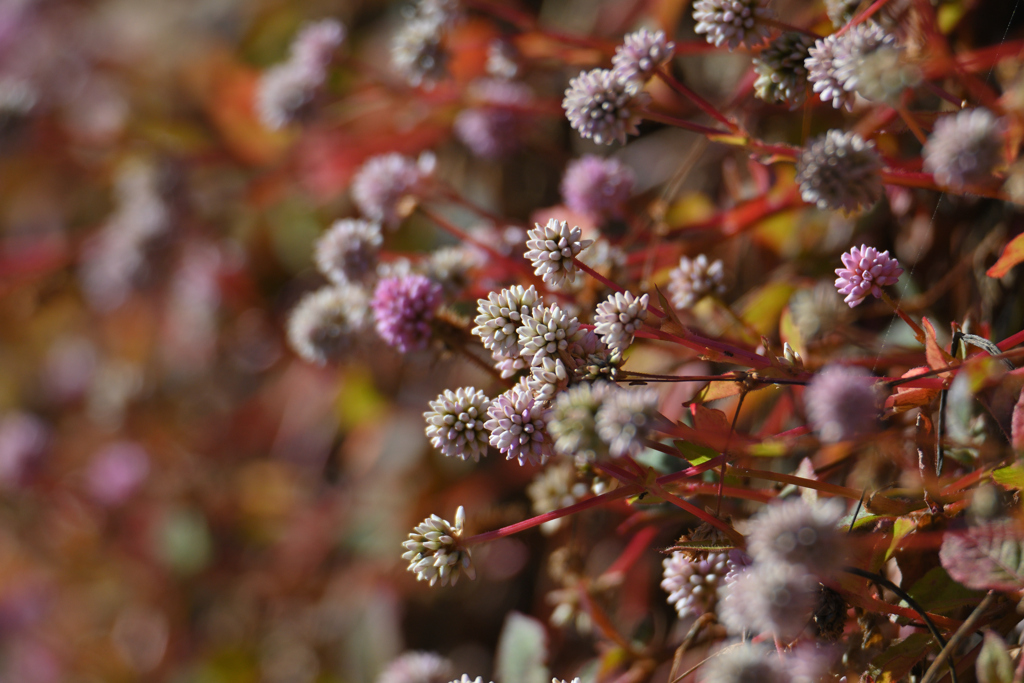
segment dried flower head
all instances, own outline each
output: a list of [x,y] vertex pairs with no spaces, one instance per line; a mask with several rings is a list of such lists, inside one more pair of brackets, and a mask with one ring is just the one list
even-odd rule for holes
[[537,223],[535,228],[528,231],[525,256],[534,266],[536,274],[542,277],[543,281],[555,286],[575,282],[576,270],[574,259],[580,252],[591,244],[593,240],[582,240],[580,227],[570,228],[567,222],[551,218],[544,227]]
[[587,155],[570,163],[565,170],[561,184],[561,194],[566,205],[574,211],[599,219],[621,215],[625,204],[631,197],[635,182],[635,175],[631,169],[617,159]]
[[695,33],[706,34],[707,42],[719,47],[725,44],[730,51],[741,45],[751,47],[758,44],[768,35],[769,29],[764,20],[774,17],[765,0],[695,0],[693,7],[693,17],[696,22]]
[[320,272],[335,284],[366,284],[375,279],[376,275],[378,253],[383,242],[380,224],[360,219],[342,219],[335,222],[318,240],[315,246],[315,261]]
[[805,570],[820,578],[827,578],[844,564],[846,559],[846,547],[844,535],[837,525],[844,512],[843,506],[837,501],[819,501],[812,504],[799,497],[781,503],[767,506],[751,519],[748,529],[748,545],[750,553],[757,563],[782,563],[801,566]]
[[954,115],[942,117],[937,122],[923,150],[924,169],[932,174],[940,185],[959,188],[967,184],[986,184],[992,181],[991,172],[1003,162],[1003,144],[1004,123],[985,108],[977,108],[961,111]]
[[577,384],[558,394],[551,411],[548,429],[554,440],[554,448],[556,452],[582,460],[593,461],[606,454],[607,448],[598,434],[596,416],[608,394],[616,390],[613,384],[602,381],[593,384],[585,383]]
[[469,96],[474,105],[461,111],[454,120],[454,133],[477,156],[490,159],[502,158],[519,149],[527,133],[530,120],[528,109],[533,100],[533,92],[526,84],[496,79],[485,79],[470,85]]
[[[534,514],[539,515],[570,506],[585,496],[590,491],[586,483],[580,481],[575,468],[571,462],[564,461],[550,465],[540,472],[527,487],[526,492],[531,500]],[[552,533],[561,527],[565,518],[560,518],[543,523],[540,529],[545,533]]]
[[447,76],[447,64],[450,57],[445,45],[445,21],[436,16],[429,14],[425,16],[417,16],[404,23],[394,36],[391,45],[391,61],[394,71],[399,75],[411,86],[430,88]]
[[592,139],[596,144],[608,145],[615,141],[624,144],[628,134],[638,134],[637,125],[641,119],[640,112],[651,98],[633,83],[619,80],[611,70],[595,69],[571,79],[563,100],[562,106],[571,125],[584,138]]
[[767,102],[777,104],[785,104],[795,108],[804,103],[808,86],[807,71],[804,64],[809,55],[809,49],[814,43],[814,39],[804,34],[795,32],[785,32],[773,41],[753,59],[753,65],[758,77],[754,85],[756,96]]
[[644,294],[638,298],[628,291],[624,293],[614,293],[596,307],[594,332],[612,352],[622,354],[632,342],[634,334],[641,328],[646,317],[649,295]]
[[397,153],[389,153],[369,158],[353,178],[351,186],[352,199],[364,216],[371,220],[382,223],[393,230],[404,217],[403,200],[407,197],[415,197],[433,172],[434,158],[432,154],[423,154],[417,161]]
[[518,329],[520,354],[534,364],[538,363],[538,357],[555,356],[562,352],[569,352],[570,346],[582,340],[586,331],[580,328],[580,324],[576,317],[570,315],[555,303],[548,306],[540,305],[535,306],[528,315],[523,316],[523,323]]
[[647,437],[658,414],[659,395],[653,388],[626,389],[611,392],[606,396],[596,416],[598,436],[608,445],[610,456],[615,457],[634,455],[644,448],[643,440]]
[[620,81],[635,81],[642,84],[652,78],[658,69],[671,60],[675,46],[673,42],[667,40],[664,32],[660,30],[651,32],[645,28],[624,36],[623,44],[617,47],[612,60],[614,74]]
[[483,425],[490,433],[490,444],[497,448],[509,460],[518,459],[520,465],[531,464],[544,464],[552,453],[551,444],[545,428],[547,410],[541,402],[535,399],[524,380],[516,385],[493,401],[488,410],[489,420]]
[[426,434],[434,447],[441,451],[442,455],[463,459],[471,458],[477,462],[487,453],[488,435],[484,427],[485,417],[491,401],[483,392],[472,387],[463,387],[456,391],[446,390],[433,401],[429,403],[431,410],[424,413],[426,424]]
[[711,657],[700,673],[700,683],[790,683],[792,679],[785,663],[766,645],[743,642],[728,644],[718,653]]
[[882,295],[881,286],[895,285],[903,271],[896,259],[889,256],[889,251],[879,252],[873,247],[862,246],[853,248],[841,256],[845,268],[835,269],[837,277],[835,285],[841,295],[845,295],[844,301],[852,308],[860,304],[870,294],[880,299]]
[[805,65],[814,90],[823,102],[832,102],[833,107],[852,109],[855,98],[854,93],[859,81],[857,74],[858,67],[864,57],[883,47],[892,47],[896,45],[896,38],[876,23],[870,21],[859,24],[843,34],[833,34],[818,40],[810,50]]
[[472,565],[470,550],[461,544],[465,521],[465,511],[461,505],[457,510],[454,525],[436,515],[432,515],[417,526],[402,545],[407,550],[401,557],[409,561],[408,570],[416,574],[418,580],[428,580],[432,586],[440,579],[441,585],[447,585],[449,581],[455,585],[460,575],[464,573],[471,579],[475,579],[475,570]]
[[288,321],[288,340],[294,351],[305,361],[319,365],[337,360],[352,347],[357,337],[365,327],[368,309],[367,295],[361,288],[350,285],[325,287],[304,296],[291,312]]
[[377,333],[387,343],[404,353],[425,348],[431,336],[431,322],[442,301],[442,287],[425,276],[413,274],[408,276],[382,279],[377,286],[370,304],[374,314]]
[[874,379],[865,369],[832,364],[826,367],[814,376],[804,393],[804,401],[809,421],[824,442],[836,442],[850,439],[873,430],[877,424],[879,396],[874,384]]
[[680,552],[675,552],[663,561],[663,579],[661,583],[662,589],[669,593],[668,603],[675,608],[680,618],[695,617],[714,610],[718,601],[720,588],[724,585],[725,577],[729,570],[729,554],[724,552],[710,553],[703,557],[695,558]]
[[797,165],[797,178],[803,200],[824,209],[841,209],[847,211],[854,211],[874,205],[882,196],[883,186],[880,174],[882,163],[872,141],[866,141],[855,133],[832,129],[824,135],[813,140],[803,152]]
[[480,337],[485,347],[493,351],[499,351],[512,358],[519,356],[518,338],[518,329],[523,323],[524,317],[529,315],[534,306],[540,302],[540,297],[533,286],[526,288],[519,285],[514,285],[509,288],[490,293],[487,299],[478,299],[478,315],[474,321],[476,325],[471,332]]
[[782,639],[792,639],[799,635],[811,622],[813,612],[816,607],[819,592],[818,583],[812,576],[796,566],[777,563],[773,564],[761,564],[755,562],[751,567],[738,573],[735,577],[727,580],[719,606],[720,620],[730,633],[738,635],[745,633],[771,633]]
[[672,270],[669,275],[668,289],[673,307],[680,309],[688,309],[709,293],[720,295],[725,292],[724,275],[724,266],[722,260],[716,260],[710,264],[705,254],[700,254],[693,260],[685,256],[681,257],[678,267]]

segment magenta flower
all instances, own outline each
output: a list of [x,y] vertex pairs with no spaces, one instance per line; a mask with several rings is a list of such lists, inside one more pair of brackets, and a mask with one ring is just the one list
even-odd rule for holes
[[442,303],[442,289],[440,285],[421,275],[408,275],[404,277],[388,278],[381,280],[376,289],[370,305],[375,316],[377,332],[386,343],[404,353],[425,348],[431,336],[431,321],[436,310]]
[[859,248],[855,247],[842,255],[842,261],[846,267],[834,270],[838,276],[835,285],[840,294],[846,295],[845,302],[852,308],[860,304],[870,294],[880,299],[882,294],[881,287],[896,284],[903,271],[896,259],[890,257],[888,251],[879,253],[876,248],[863,245]]

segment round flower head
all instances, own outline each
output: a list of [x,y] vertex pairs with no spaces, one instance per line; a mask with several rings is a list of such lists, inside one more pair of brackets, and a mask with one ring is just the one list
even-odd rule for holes
[[509,460],[518,459],[520,465],[531,464],[544,464],[551,454],[551,444],[545,429],[547,411],[541,403],[536,400],[524,381],[522,381],[494,400],[488,410],[489,420],[483,425],[490,433],[490,444],[497,448]]
[[790,683],[792,679],[785,663],[766,645],[741,642],[725,646],[722,651],[712,656],[701,669],[698,680],[703,683]]
[[303,360],[320,365],[336,360],[351,348],[357,336],[365,327],[367,311],[367,296],[361,288],[349,285],[328,286],[304,296],[291,312],[288,322],[288,340],[293,349]]
[[537,223],[535,228],[528,231],[525,256],[533,264],[536,274],[542,277],[543,281],[554,286],[575,282],[576,268],[574,259],[580,252],[591,244],[592,240],[582,240],[580,227],[570,228],[567,222],[551,218],[544,227]]
[[402,544],[406,551],[401,557],[409,561],[408,570],[416,574],[418,580],[427,580],[433,586],[440,578],[441,586],[447,585],[449,580],[454,586],[460,575],[464,573],[471,579],[475,579],[475,570],[472,565],[470,550],[462,546],[461,539],[465,522],[465,511],[461,505],[457,510],[454,525],[435,515],[426,519],[409,534],[409,539]]
[[819,595],[819,584],[812,576],[794,565],[754,563],[750,568],[740,572],[733,578],[727,581],[719,607],[720,620],[730,633],[737,635],[771,633],[782,639],[792,639],[799,635],[810,623]]
[[530,368],[530,375],[526,380],[528,386],[538,400],[543,402],[547,402],[554,398],[557,393],[568,387],[571,369],[566,367],[565,363],[561,358],[548,356],[537,357]]
[[796,179],[799,184],[803,200],[824,209],[840,209],[851,212],[874,205],[882,196],[883,186],[880,174],[882,163],[873,142],[866,141],[855,133],[833,129],[811,142],[803,152],[798,162]]
[[370,304],[374,314],[376,329],[379,335],[386,343],[404,353],[425,348],[431,336],[431,322],[442,301],[442,289],[440,285],[421,275],[412,274],[403,277],[387,278],[379,281]]
[[463,387],[454,392],[446,390],[430,403],[431,410],[423,413],[427,424],[426,434],[434,447],[441,451],[442,455],[463,459],[471,458],[477,462],[487,452],[488,436],[484,426],[485,417],[491,401],[484,393],[472,387]]
[[857,93],[869,101],[897,104],[900,97],[906,89],[915,87],[920,83],[922,76],[921,70],[906,58],[906,51],[902,46],[887,43],[865,54],[855,62],[852,74],[847,83],[855,87]]
[[903,271],[896,259],[890,257],[888,251],[878,252],[875,248],[863,245],[853,248],[841,256],[844,268],[834,270],[838,277],[834,283],[840,294],[845,295],[844,301],[852,308],[862,303],[869,294],[881,299],[882,286],[896,285]]
[[692,260],[685,256],[681,257],[679,266],[670,272],[669,277],[668,289],[673,307],[680,309],[687,309],[691,307],[706,295],[714,293],[719,295],[725,292],[723,261],[719,260],[710,263],[705,255],[701,254]]
[[764,0],[696,0],[693,6],[693,17],[696,22],[695,33],[706,34],[707,42],[719,47],[725,44],[730,51],[741,45],[753,46],[761,42],[768,34],[769,30],[764,20],[772,18],[773,14]]
[[567,167],[561,183],[561,192],[564,202],[571,210],[599,219],[622,214],[624,204],[628,201],[632,193],[635,181],[635,175],[631,169],[616,159],[587,155],[570,163]]
[[[557,464],[553,463],[540,472],[527,487],[526,492],[531,500],[534,514],[540,515],[572,505],[585,496],[589,490],[586,484],[578,480],[575,467],[570,462],[564,461]],[[541,530],[546,533],[552,533],[562,526],[564,517],[541,524]]]
[[371,281],[376,277],[378,251],[383,243],[380,224],[364,220],[354,219],[337,220],[318,240],[315,247],[315,260],[319,271],[335,284],[351,283],[364,284]]
[[536,305],[528,315],[523,316],[523,323],[518,329],[520,354],[535,364],[539,361],[538,357],[555,356],[561,351],[568,352],[572,345],[582,340],[586,331],[581,329],[579,321],[560,308],[557,303],[549,306]]
[[447,683],[453,675],[453,663],[435,652],[412,651],[404,654],[392,661],[379,676],[376,683]]
[[554,451],[567,456],[574,456],[583,460],[592,461],[606,454],[607,448],[598,436],[596,416],[608,394],[616,390],[613,384],[601,381],[593,384],[585,383],[578,384],[558,394],[551,411],[548,429],[554,440]]
[[518,284],[498,292],[491,292],[486,299],[478,299],[478,315],[474,321],[476,325],[471,332],[480,337],[485,347],[493,351],[500,351],[511,357],[519,357],[518,340],[518,328],[540,299],[534,287],[524,288]]
[[634,455],[644,448],[643,440],[647,435],[657,415],[659,396],[655,390],[650,388],[639,388],[609,392],[596,416],[598,434],[609,447],[609,452],[612,457],[620,457],[624,455]]
[[487,79],[475,83],[471,86],[469,95],[474,105],[460,112],[454,122],[454,133],[476,155],[484,158],[495,159],[505,157],[519,148],[527,132],[529,117],[526,108],[533,102],[532,90],[524,84],[496,79]]
[[630,292],[612,294],[609,298],[597,306],[594,331],[612,352],[623,353],[632,342],[634,333],[640,329],[647,316],[647,308],[650,296],[645,294],[638,298],[633,296]]
[[837,442],[850,439],[873,430],[877,423],[879,397],[874,385],[873,378],[865,369],[838,365],[833,365],[825,368],[814,376],[804,393],[804,401],[808,418],[814,430],[819,433],[821,440],[827,442]]
[[705,557],[695,558],[681,552],[675,552],[663,561],[663,579],[660,586],[669,594],[667,602],[675,608],[680,618],[700,616],[705,613],[714,611],[719,598],[719,591],[729,570],[729,553],[708,553]]
[[449,55],[444,45],[444,33],[445,23],[434,16],[420,16],[407,21],[394,36],[391,45],[391,61],[394,71],[404,79],[410,86],[432,88],[436,82],[443,79],[447,74],[447,66]]
[[145,449],[139,444],[128,441],[120,441],[106,446],[94,456],[87,469],[86,476],[88,490],[93,499],[102,505],[115,506],[124,502],[142,485],[150,471],[149,457]]
[[859,24],[843,34],[833,34],[819,40],[810,48],[805,65],[813,89],[824,103],[832,102],[833,107],[852,109],[855,98],[854,92],[859,82],[858,67],[864,57],[881,48],[895,46],[896,38],[876,23],[870,21]]
[[595,69],[588,72],[582,72],[575,78],[571,79],[562,104],[572,128],[578,131],[581,137],[591,139],[597,144],[608,145],[615,141],[624,144],[628,134],[638,134],[637,125],[641,119],[640,110],[650,101],[650,97],[633,83],[619,80],[611,70]]
[[666,40],[665,32],[660,30],[652,32],[644,29],[625,35],[622,45],[618,46],[612,60],[614,74],[621,82],[634,81],[642,84],[649,80],[661,66],[670,61],[676,44]]
[[755,561],[761,563],[782,563],[801,566],[805,570],[821,578],[827,578],[845,563],[845,536],[837,524],[844,513],[843,506],[837,501],[818,502],[811,504],[802,498],[795,498],[781,503],[767,506],[750,521],[748,535],[749,550]]
[[416,195],[433,170],[433,156],[428,154],[423,155],[417,161],[397,153],[390,153],[374,157],[365,162],[353,178],[351,189],[352,198],[363,215],[371,220],[382,223],[393,230],[404,217],[403,200],[407,197]]
[[813,38],[797,32],[787,32],[782,34],[772,42],[754,58],[753,65],[758,77],[754,85],[756,96],[767,102],[777,104],[788,104],[792,109],[802,104],[805,100],[808,81],[804,62],[807,58],[809,49],[815,43]]
[[983,184],[991,182],[991,172],[1003,162],[1003,122],[995,118],[987,109],[976,108],[938,119],[923,151],[924,169],[932,174],[940,185],[959,188],[966,184]]

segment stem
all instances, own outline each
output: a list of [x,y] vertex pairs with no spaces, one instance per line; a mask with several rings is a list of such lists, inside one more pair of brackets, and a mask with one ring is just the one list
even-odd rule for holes
[[644,118],[699,133],[709,137],[718,136],[727,136],[732,135],[730,131],[712,128],[674,117],[670,115],[655,111],[645,108],[640,111]]
[[927,143],[927,136],[923,131],[918,123],[910,112],[900,105],[896,109],[902,119],[922,146]]
[[744,536],[724,522],[694,505],[668,492],[656,480],[647,487],[649,491],[670,503],[690,513],[726,534],[739,547],[745,546]]
[[707,114],[721,123],[734,132],[739,133],[740,129],[738,125],[730,120],[706,100],[697,94],[681,82],[676,79],[669,73],[667,69],[661,68],[655,74],[674,90],[684,97],[688,99],[696,106]]
[[[573,260],[575,265],[583,271],[609,288],[620,293],[624,293],[627,291],[619,285],[602,275],[592,268],[584,263],[578,258],[574,257]],[[665,314],[659,307],[649,303],[647,309],[659,318],[666,318]]]
[[954,634],[928,669],[920,683],[931,683],[937,676],[946,659],[950,659],[949,665],[951,680],[955,683],[956,679],[956,674],[951,657],[953,652],[963,640],[973,634],[984,613],[995,599],[995,592],[990,590],[967,619]]
[[[739,364],[745,364],[751,367],[762,369],[771,365],[767,359],[752,352],[729,344],[710,339],[684,331],[686,338],[660,330],[646,327],[642,330],[648,332],[652,337],[677,343],[705,354],[709,351],[714,351],[720,354],[736,360],[727,361]],[[738,362],[741,358],[745,362]]]
[[913,331],[917,340],[923,344],[925,341],[925,334],[921,327],[915,322],[905,313],[900,308],[898,304],[883,290],[881,290],[881,298],[892,307],[895,312]]
[[825,493],[854,500],[860,500],[862,492],[845,487],[786,474],[760,470],[741,468],[733,466],[728,470],[735,474],[765,480],[794,485],[803,488],[813,489]]
[[839,37],[853,27],[865,21],[871,17],[886,4],[889,0],[875,0],[865,11],[855,17],[845,26],[840,29],[836,34]]

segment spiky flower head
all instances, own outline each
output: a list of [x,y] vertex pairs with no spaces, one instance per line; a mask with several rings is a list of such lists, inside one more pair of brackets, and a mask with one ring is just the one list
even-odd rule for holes
[[940,185],[959,188],[967,184],[986,184],[992,181],[991,172],[1003,162],[1003,144],[1004,123],[985,108],[977,108],[961,111],[954,115],[942,117],[936,122],[933,132],[929,137],[923,151],[925,171],[932,173]]
[[407,209],[403,201],[408,197],[415,197],[422,189],[433,171],[435,161],[432,154],[424,154],[417,160],[395,153],[388,153],[368,159],[352,179],[351,190],[352,199],[365,217],[393,229],[400,223]]
[[287,326],[288,340],[294,351],[305,361],[319,365],[338,359],[351,348],[357,337],[365,328],[368,309],[367,295],[362,288],[351,285],[327,286],[304,296],[290,313]]
[[701,254],[692,260],[685,256],[681,257],[679,265],[669,273],[668,289],[673,307],[679,309],[687,309],[691,307],[708,294],[721,294],[725,292],[724,275],[724,265],[720,259],[710,263],[705,254]]
[[365,284],[373,280],[376,276],[378,253],[383,242],[380,224],[360,219],[342,219],[335,222],[318,240],[315,246],[315,260],[318,270],[331,281],[337,284],[345,284],[350,283]]
[[832,102],[832,107],[852,109],[855,98],[855,92],[861,79],[858,75],[858,69],[864,58],[877,50],[896,46],[896,37],[874,22],[869,21],[861,23],[842,34],[833,34],[818,40],[810,49],[805,65],[813,89],[824,103]]
[[693,17],[696,22],[695,33],[706,34],[707,42],[719,47],[725,44],[730,51],[741,45],[750,47],[758,44],[769,34],[769,28],[765,21],[775,16],[764,0],[697,0],[693,6]]
[[409,539],[402,544],[406,551],[401,557],[409,562],[407,569],[415,574],[418,580],[427,580],[433,586],[440,578],[441,586],[447,585],[449,580],[454,586],[461,574],[465,574],[471,579],[475,579],[475,570],[472,564],[470,550],[461,544],[465,521],[465,511],[461,505],[457,510],[454,525],[436,515],[432,515],[415,528],[409,535]]
[[528,315],[523,316],[523,323],[518,329],[518,341],[521,355],[536,364],[538,356],[556,356],[561,351],[568,352],[571,345],[581,341],[586,331],[580,328],[580,324],[576,317],[570,315],[556,304],[546,305],[536,305]]
[[808,83],[805,62],[809,55],[809,49],[814,43],[814,39],[804,34],[796,32],[785,32],[773,41],[753,59],[753,65],[758,77],[754,85],[756,96],[765,101],[774,104],[785,104],[795,109],[805,101]]
[[862,368],[831,364],[816,374],[804,392],[804,401],[808,418],[813,428],[824,442],[837,442],[850,439],[873,430],[877,424],[879,396],[874,384],[874,378]]
[[672,556],[663,560],[663,579],[660,586],[669,594],[667,602],[675,608],[680,618],[695,617],[714,610],[719,598],[719,590],[724,585],[725,577],[729,570],[729,554],[725,552],[711,553],[696,558],[680,552],[673,552]]
[[647,437],[658,414],[659,395],[654,389],[647,387],[609,392],[596,416],[598,436],[609,446],[609,452],[612,457],[620,457],[626,455],[634,455],[644,448],[643,440]]
[[468,96],[473,104],[458,114],[453,125],[456,136],[476,155],[484,158],[495,159],[504,157],[519,149],[527,133],[530,119],[528,108],[533,100],[532,90],[526,84],[498,79],[484,79],[475,82],[470,86]]
[[659,30],[653,32],[644,28],[624,36],[622,45],[618,46],[612,60],[614,74],[621,82],[634,81],[642,84],[649,80],[661,66],[669,62],[673,55],[675,44],[667,40],[664,32]]
[[499,292],[491,292],[486,299],[478,299],[478,314],[474,321],[476,325],[471,332],[480,338],[485,347],[493,351],[499,351],[510,357],[519,357],[518,328],[523,324],[523,320],[540,301],[540,297],[533,286],[525,288],[520,285],[515,285]]
[[646,317],[649,300],[648,293],[638,297],[627,291],[623,293],[617,292],[611,295],[603,302],[597,305],[594,331],[612,352],[623,353],[633,341],[634,334],[641,328]]
[[581,460],[593,461],[606,454],[607,448],[598,434],[596,416],[608,394],[616,389],[613,384],[602,381],[594,383],[583,383],[573,386],[558,394],[553,405],[548,426],[549,431],[554,440],[554,451],[567,456],[574,456]]
[[391,45],[391,62],[393,70],[413,87],[431,88],[447,75],[447,66],[450,56],[444,42],[445,21],[436,16],[428,15],[411,18],[395,33]]
[[487,453],[488,435],[484,427],[485,417],[491,401],[483,392],[472,387],[464,387],[454,391],[446,390],[433,401],[429,403],[431,410],[424,413],[426,424],[426,434],[434,447],[441,451],[443,455],[464,460],[471,458],[477,462]]
[[619,80],[611,70],[595,69],[588,72],[582,72],[570,81],[563,100],[562,106],[571,125],[584,138],[592,139],[598,145],[609,145],[616,141],[623,145],[628,135],[638,134],[637,124],[641,121],[640,110],[650,102],[650,97],[633,83]]
[[574,258],[594,241],[581,239],[582,232],[579,227],[570,228],[567,222],[552,218],[543,226],[536,222],[535,228],[528,231],[525,258],[531,261],[537,275],[541,276],[544,282],[556,286],[575,282],[576,270]]
[[631,197],[635,182],[635,175],[631,168],[614,158],[603,158],[592,155],[586,155],[568,164],[561,183],[561,192],[564,202],[571,210],[599,219],[621,215],[625,204]]
[[536,400],[524,380],[494,400],[488,410],[489,420],[483,425],[490,433],[490,444],[498,449],[509,460],[518,459],[520,465],[531,464],[544,464],[552,453],[551,444],[545,428],[547,419],[544,404]]
[[869,294],[881,299],[882,293],[881,287],[895,285],[903,271],[896,259],[889,256],[888,250],[880,252],[876,248],[863,245],[855,247],[841,256],[845,268],[835,269],[837,277],[835,285],[840,294],[845,295],[844,301],[852,308],[863,302]]
[[785,663],[767,645],[745,642],[728,644],[718,653],[711,657],[701,670],[699,679],[701,683],[784,683],[789,683],[792,679]]
[[755,561],[761,563],[783,563],[798,566],[820,578],[828,578],[846,562],[845,537],[837,525],[845,510],[837,500],[817,501],[812,504],[800,496],[780,503],[767,506],[750,520],[748,530],[748,548]]
[[771,633],[782,639],[792,639],[799,635],[811,620],[819,595],[818,582],[800,567],[780,563],[764,564],[756,563],[727,580],[719,606],[719,619],[729,632],[737,635]]
[[880,174],[882,163],[873,142],[865,140],[855,133],[832,129],[824,135],[813,140],[802,153],[797,165],[796,179],[799,184],[803,200],[824,209],[840,209],[850,212],[874,205],[882,196],[883,186]]
[[[534,514],[539,515],[570,506],[585,496],[589,491],[588,485],[580,480],[572,463],[567,460],[550,465],[540,472],[527,487],[526,492],[531,500]],[[545,533],[552,533],[562,526],[564,517],[543,523],[540,529]]]
[[370,304],[374,314],[377,333],[386,343],[404,353],[425,348],[431,336],[431,323],[437,308],[442,304],[442,287],[425,276],[413,274],[407,276],[381,279],[377,286]]

